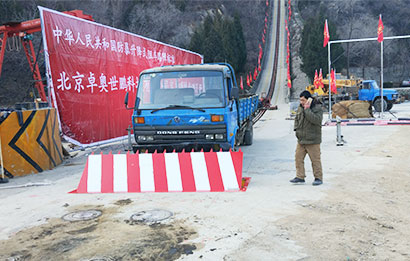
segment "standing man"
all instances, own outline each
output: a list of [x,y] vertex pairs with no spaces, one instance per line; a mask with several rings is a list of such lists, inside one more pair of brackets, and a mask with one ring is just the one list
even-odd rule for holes
[[294,129],[297,139],[298,139],[295,156],[296,176],[294,179],[290,180],[291,183],[305,183],[305,176],[304,160],[307,153],[312,163],[312,167],[315,180],[311,185],[322,185],[323,181],[320,146],[321,140],[321,132],[323,113],[322,109],[319,103],[313,98],[309,92],[305,90],[300,95],[300,104],[297,111],[295,120]]

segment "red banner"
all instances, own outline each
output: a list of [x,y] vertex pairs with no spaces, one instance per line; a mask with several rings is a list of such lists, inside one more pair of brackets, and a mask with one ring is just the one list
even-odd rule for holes
[[68,140],[78,145],[95,144],[127,135],[126,129],[131,123],[132,110],[126,110],[124,106],[124,99],[126,91],[130,92],[129,106],[133,106],[137,89],[140,72],[149,68],[166,65],[202,63],[202,55],[123,31],[81,19],[48,9],[39,7],[40,11],[49,80],[49,95],[54,107],[58,109],[61,126],[63,133]]

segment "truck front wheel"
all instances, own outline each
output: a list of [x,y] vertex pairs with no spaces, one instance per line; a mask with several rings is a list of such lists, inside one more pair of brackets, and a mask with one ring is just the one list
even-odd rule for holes
[[[373,107],[375,108],[376,112],[381,112],[381,102],[380,98],[377,98],[373,103]],[[386,111],[387,107],[387,103],[383,98],[383,111]]]

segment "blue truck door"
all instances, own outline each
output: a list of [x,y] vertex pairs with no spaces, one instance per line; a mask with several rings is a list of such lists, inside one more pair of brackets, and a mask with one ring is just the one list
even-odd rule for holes
[[371,81],[370,84],[369,99],[370,100],[372,101],[373,100],[377,97],[380,97],[381,95],[381,90],[377,85],[375,81]]
[[364,81],[363,86],[359,92],[359,100],[367,101],[371,100],[370,93],[371,85],[370,87],[370,82],[365,82]]
[[232,78],[227,78],[228,100],[228,106],[226,109],[227,113],[227,117],[226,121],[227,125],[227,139],[230,143],[232,148],[234,147],[235,142],[235,138],[238,127],[238,117],[237,104],[235,100],[231,95],[230,91],[234,85],[233,86]]

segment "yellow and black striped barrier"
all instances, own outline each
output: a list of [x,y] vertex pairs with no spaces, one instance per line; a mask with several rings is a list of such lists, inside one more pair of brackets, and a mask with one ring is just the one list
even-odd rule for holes
[[21,176],[33,173],[36,173],[51,169],[60,164],[63,160],[62,148],[56,111],[54,108],[46,108],[46,109],[6,112],[1,112],[0,117],[0,138],[4,172],[10,179],[14,176]]

